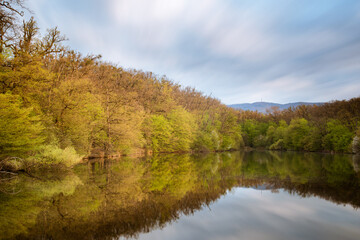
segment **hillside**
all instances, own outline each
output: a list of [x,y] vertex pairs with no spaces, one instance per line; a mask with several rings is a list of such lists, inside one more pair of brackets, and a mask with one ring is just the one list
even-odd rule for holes
[[300,105],[320,105],[324,103],[319,102],[315,103],[307,102],[298,102],[282,104],[269,102],[255,102],[253,103],[247,103],[235,104],[227,105],[230,107],[236,109],[248,110],[262,112],[262,113],[266,113],[266,109],[269,109],[274,106],[279,107],[280,110],[282,110],[286,109],[290,107],[294,107],[294,108]]

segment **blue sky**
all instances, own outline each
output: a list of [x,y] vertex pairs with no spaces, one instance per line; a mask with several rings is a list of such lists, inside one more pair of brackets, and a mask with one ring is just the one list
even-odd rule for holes
[[66,44],[85,54],[101,54],[104,61],[108,61],[124,68],[133,68],[165,75],[170,79],[184,86],[192,86],[206,94],[210,94],[226,104],[253,102],[262,100],[283,103],[299,101],[328,101],[360,97],[360,1],[334,0],[256,0],[196,0],[69,0],[28,0],[27,5],[34,13],[39,26],[43,30],[56,26],[69,39]]

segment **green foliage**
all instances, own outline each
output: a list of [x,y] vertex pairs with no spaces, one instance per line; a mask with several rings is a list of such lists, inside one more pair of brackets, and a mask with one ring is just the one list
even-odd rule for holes
[[252,147],[253,145],[254,147],[254,138],[259,135],[260,135],[260,131],[256,126],[256,121],[250,119],[245,121],[242,127],[244,134],[244,140],[246,144],[247,145]]
[[323,137],[323,147],[328,150],[333,150],[341,152],[345,152],[349,151],[350,145],[352,141],[353,134],[346,126],[342,125],[340,121],[336,120],[330,120],[327,124],[326,130],[327,134]]
[[7,93],[5,94],[0,94],[0,152],[3,154],[8,154],[12,152],[24,152],[36,149],[37,145],[42,143],[44,140],[41,134],[44,128],[40,121],[40,117],[34,113],[32,107],[25,108],[19,96]]
[[144,111],[135,109],[131,107],[119,107],[118,111],[117,113],[121,112],[121,115],[118,116],[119,120],[116,124],[112,124],[111,131],[111,142],[112,146],[115,150],[119,151],[124,154],[131,154],[133,150],[141,148],[144,146],[144,142],[143,134],[141,131],[141,127],[145,118]]
[[218,132],[214,129],[210,131],[198,131],[197,134],[196,138],[193,144],[193,148],[195,151],[204,152],[215,151],[220,149],[220,141]]
[[169,122],[164,116],[160,115],[152,115],[146,122],[145,120],[145,125],[149,128],[148,137],[150,141],[149,144],[150,142],[151,149],[155,152],[170,152],[172,151],[171,144],[171,134],[173,130],[172,126]]
[[96,141],[100,141],[101,135],[101,124],[103,124],[104,118],[104,111],[96,95],[89,93],[93,87],[89,81],[85,79],[76,81],[68,81],[64,82],[56,89],[54,89],[54,95],[55,95],[52,107],[52,111],[56,120],[58,123],[58,137],[62,147],[73,146],[79,153],[84,154],[88,153],[92,142]]
[[268,141],[267,137],[263,135],[258,135],[260,136],[256,136],[254,139],[253,143],[254,147],[261,148],[263,148],[267,146]]
[[320,129],[315,127],[311,127],[310,130],[310,132],[307,138],[304,146],[304,150],[309,151],[318,151],[322,149],[322,134]]
[[51,81],[54,76],[55,75],[43,68],[43,64],[38,57],[34,57],[30,58],[29,62],[24,63],[24,59],[17,57],[18,58],[11,59],[11,61],[3,64],[9,65],[13,67],[12,69],[8,68],[0,72],[0,92],[4,93],[10,91],[14,94],[20,95],[26,104],[30,104],[34,107],[38,108],[38,105],[43,105],[47,104],[47,96]]
[[186,193],[192,189],[196,179],[195,173],[193,170],[193,162],[189,160],[189,155],[182,155],[174,157],[170,155],[161,157],[155,156],[151,159],[151,168],[150,166],[151,180],[149,186],[149,190],[158,192],[165,191],[169,193],[174,196],[183,197]]
[[270,145],[269,149],[272,150],[284,150],[285,148],[284,140],[282,139],[277,140],[275,143],[274,143]]
[[195,137],[196,127],[195,120],[191,113],[187,112],[184,108],[179,107],[174,109],[165,117],[162,115],[152,115],[148,120],[144,122],[144,128],[145,136],[148,140],[150,144],[151,148],[154,152],[185,152],[190,151],[193,142]]
[[[1,207],[0,216],[0,237],[15,238],[16,235],[27,232],[32,227],[36,225],[36,218],[43,210],[50,206],[50,201],[45,199],[55,199],[58,194],[65,196],[74,194],[76,187],[82,183],[76,175],[72,173],[67,173],[64,177],[63,174],[58,173],[54,176],[58,181],[50,180],[46,180],[40,181],[34,178],[29,178],[21,175],[15,178],[12,183],[18,191],[18,194],[6,194],[0,193],[0,203]],[[40,178],[44,179],[43,174]]]
[[229,111],[226,111],[222,113],[221,118],[221,124],[219,132],[221,137],[220,151],[221,150],[225,150],[238,149],[243,146],[243,139],[241,135],[241,127],[237,120],[237,118],[234,113],[233,113]]
[[[264,147],[266,146],[268,141],[268,137],[266,137],[268,130],[269,126],[274,127],[271,123],[261,122],[251,119],[247,119],[243,124],[242,129],[243,133],[244,141],[248,146],[255,147]],[[272,129],[270,129],[269,134],[271,135],[270,138],[274,139],[275,135],[274,137],[275,132],[272,132]]]
[[[308,153],[250,151],[252,152],[240,152],[193,155],[183,154],[169,154],[155,155],[150,158],[134,159],[125,157],[120,160],[100,160],[78,165],[61,173],[53,174],[46,180],[47,174],[38,172],[43,180],[19,174],[8,184],[19,191],[18,194],[0,194],[0,236],[7,239],[36,239],[46,235],[57,239],[102,238],[126,238],[147,230],[162,227],[184,214],[188,215],[215,201],[236,187],[257,188],[264,185],[274,191],[280,189],[289,193],[301,196],[315,196],[339,204],[348,204],[356,209],[359,205],[359,175],[354,168],[351,156]],[[104,225],[109,226],[108,231],[103,231]]]
[[275,133],[277,129],[276,126],[269,126],[269,128],[267,130],[266,135],[268,143],[270,143],[270,144],[275,141]]
[[284,139],[285,137],[288,126],[287,123],[283,120],[281,120],[279,121],[279,125],[276,129],[274,135],[274,140],[272,141],[276,141],[280,139]]
[[322,125],[309,123],[309,121],[303,118],[296,118],[291,120],[288,126],[284,120],[279,121],[278,125],[274,125],[272,122],[268,121],[268,127],[265,134],[263,134],[266,124],[261,124],[255,120],[249,119],[243,122],[244,130],[244,137],[248,146],[257,147],[267,147],[271,150],[300,150],[311,151],[332,150],[338,152],[356,152],[356,147],[358,143],[357,139],[347,126],[343,125],[339,120],[328,120],[325,130],[320,127]]
[[35,162],[37,163],[48,164],[64,164],[65,166],[70,167],[82,161],[82,156],[78,155],[74,148],[72,147],[67,147],[64,149],[62,149],[55,145],[43,145],[45,146],[41,146],[38,152],[35,156],[30,158],[31,159]]
[[199,126],[197,130],[195,139],[193,143],[192,149],[196,151],[203,152],[215,151],[220,150],[220,138],[218,129],[220,128],[221,122],[217,120],[216,121],[217,115],[213,116],[207,113],[202,116],[199,116],[198,122],[198,126]]
[[330,185],[338,187],[342,187],[346,185],[349,181],[349,179],[353,179],[355,174],[354,169],[349,160],[348,160],[346,155],[336,155],[332,158],[326,158],[323,165],[326,170],[327,174],[327,181]]
[[296,150],[303,150],[310,132],[310,127],[307,120],[303,118],[299,119],[295,119],[291,120],[290,124],[286,132],[284,140],[285,145],[287,149]]
[[[254,139],[261,139],[260,135],[267,136],[267,147],[274,149],[278,149],[278,140],[282,139],[284,144],[284,149],[293,150],[316,151],[351,152],[358,152],[358,138],[355,137],[358,130],[360,115],[360,96],[349,100],[335,101],[318,105],[303,105],[295,108],[291,108],[281,111],[270,111],[266,114],[248,111],[241,111],[240,117],[243,128],[243,137],[247,146],[254,146]],[[269,124],[265,135],[258,123]]]
[[[237,111],[227,107],[217,100],[188,87],[184,88],[162,76],[131,69],[127,70],[101,61],[99,56],[84,56],[61,45],[64,38],[56,28],[49,30],[45,37],[41,38],[34,18],[17,23],[13,17],[11,24],[20,30],[6,40],[8,44],[0,43],[0,70],[1,118],[0,149],[2,153],[19,152],[26,153],[34,150],[43,143],[50,145],[42,149],[42,159],[56,159],[48,161],[61,162],[55,156],[66,150],[72,155],[75,148],[76,154],[87,155],[96,152],[102,152],[106,154],[129,154],[139,152],[143,149],[150,149],[155,152],[223,151],[238,149],[245,145],[264,148],[314,151],[323,150],[348,151],[359,118],[358,99],[347,102],[337,102],[317,108],[304,106],[284,111],[273,111],[266,115],[260,113]],[[329,109],[343,111],[337,118],[339,122],[325,124],[329,120],[323,117]],[[356,150],[358,141],[356,137],[352,146]],[[343,108],[347,103],[350,107]]]
[[181,107],[177,107],[169,113],[167,117],[169,122],[172,129],[171,138],[172,148],[171,146],[172,151],[189,151],[192,143],[193,143],[195,136],[196,128],[196,124],[194,116]]

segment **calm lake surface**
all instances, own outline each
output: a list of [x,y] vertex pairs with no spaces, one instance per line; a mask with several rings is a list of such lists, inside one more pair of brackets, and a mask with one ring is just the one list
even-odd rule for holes
[[0,239],[182,239],[338,239],[360,239],[360,156],[285,152],[253,152],[211,153],[204,155],[180,155],[170,154],[137,159],[123,158],[116,160],[95,160],[75,166],[72,170],[40,170],[31,177],[24,175],[13,176],[10,181],[8,176],[0,177]]

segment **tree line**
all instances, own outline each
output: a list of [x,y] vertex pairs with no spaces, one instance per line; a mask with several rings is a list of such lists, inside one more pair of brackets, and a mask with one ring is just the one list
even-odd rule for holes
[[[19,10],[24,8],[21,0],[6,1],[0,5],[1,22],[0,57],[0,151],[2,156],[31,156],[39,161],[51,162],[68,161],[69,166],[78,159],[79,155],[86,156],[97,153],[114,154],[131,154],[145,151],[163,152],[216,151],[238,149],[242,144],[241,130],[236,111],[227,107],[218,100],[189,87],[183,87],[164,76],[132,69],[127,69],[102,61],[99,55],[83,55],[64,45],[65,38],[56,27],[48,30],[42,37],[34,17],[25,20]],[[60,159],[60,155],[67,155],[66,160]]]
[[291,108],[281,111],[276,107],[269,109],[266,114],[246,111],[240,113],[241,123],[245,145],[252,147],[260,147],[272,150],[320,151],[328,151],[352,153],[360,153],[360,97],[348,100],[335,101],[318,105],[302,105],[295,108]]
[[22,0],[1,1],[0,8],[0,151],[1,158],[12,156],[25,156],[38,162],[64,163],[73,166],[82,156],[119,154],[124,155],[148,152],[192,152],[221,151],[238,149],[244,146],[259,147],[277,150],[333,151],[342,152],[359,152],[359,133],[360,98],[355,98],[348,101],[337,101],[319,106],[302,106],[281,111],[273,107],[266,115],[256,112],[233,110],[212,97],[207,96],[191,87],[183,87],[164,76],[132,69],[126,69],[101,60],[101,55],[84,55],[64,45],[65,38],[56,27],[48,30],[42,37],[34,17],[26,20],[21,12],[24,8]]

